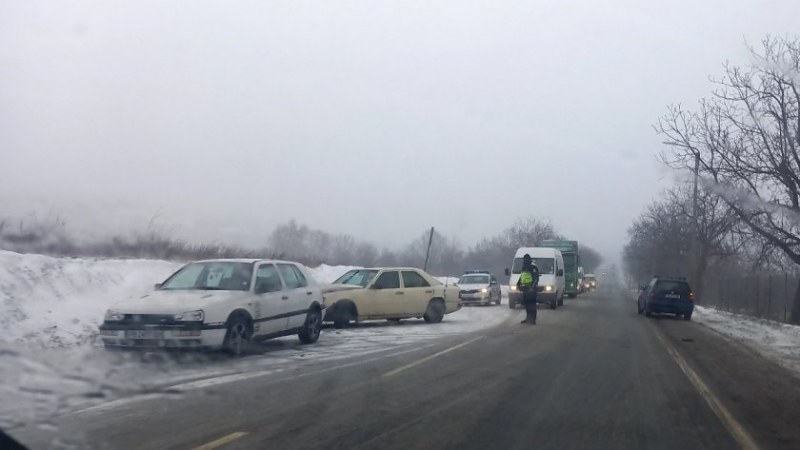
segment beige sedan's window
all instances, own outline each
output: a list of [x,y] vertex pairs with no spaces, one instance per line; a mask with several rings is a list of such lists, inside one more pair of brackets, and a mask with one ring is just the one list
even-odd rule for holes
[[403,271],[402,273],[403,283],[405,288],[426,287],[431,286],[422,276],[415,272],[411,271]]
[[374,285],[375,289],[399,289],[400,287],[399,273],[395,271],[383,272],[376,281]]

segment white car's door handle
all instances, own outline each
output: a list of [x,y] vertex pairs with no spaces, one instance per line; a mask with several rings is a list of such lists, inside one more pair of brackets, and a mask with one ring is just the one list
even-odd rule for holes
[[287,300],[290,298],[287,296],[282,296],[282,300]]
[[429,293],[427,294],[433,293],[433,290],[426,290],[425,293]]
[[404,294],[401,290],[400,292],[396,292],[395,295],[402,295]]
[[307,291],[306,293],[307,295],[311,295],[314,293],[311,291]]

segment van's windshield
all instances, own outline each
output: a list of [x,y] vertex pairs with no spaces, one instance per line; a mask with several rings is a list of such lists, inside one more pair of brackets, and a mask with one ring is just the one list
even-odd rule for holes
[[[538,267],[540,274],[555,274],[555,262],[554,258],[532,258],[533,263]],[[522,264],[522,258],[515,258],[512,268],[512,274],[518,274],[521,272]]]

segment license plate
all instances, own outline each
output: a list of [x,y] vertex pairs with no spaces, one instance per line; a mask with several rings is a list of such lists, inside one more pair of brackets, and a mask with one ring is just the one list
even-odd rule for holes
[[667,294],[666,293],[665,298],[675,299],[679,299],[682,297],[678,294]]
[[129,330],[125,332],[125,337],[128,339],[163,339],[164,335],[163,331],[159,330]]

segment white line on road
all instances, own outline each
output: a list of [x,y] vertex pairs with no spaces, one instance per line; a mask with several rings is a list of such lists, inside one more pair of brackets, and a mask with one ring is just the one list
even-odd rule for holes
[[193,450],[212,450],[222,446],[244,436],[249,433],[243,432],[235,432],[218,439],[194,448]]
[[411,363],[400,367],[388,372],[383,374],[384,377],[389,377],[416,366],[437,357],[450,352],[458,349],[476,341],[484,337],[483,336],[479,336],[472,339],[462,343],[433,354]]
[[89,412],[102,412],[106,411],[127,405],[147,400],[169,398],[163,393],[150,393],[148,394],[138,395],[131,397],[122,398],[109,401],[70,412],[69,414],[79,414]]
[[655,326],[651,325],[657,338],[665,347],[667,351],[695,388],[731,434],[744,450],[758,450],[758,446],[754,440],[742,425],[712,392],[686,361]]
[[164,388],[164,390],[175,390],[184,391],[196,389],[201,389],[217,385],[222,384],[246,380],[247,379],[269,375],[276,373],[283,372],[282,368],[267,370],[226,375],[217,377],[198,380],[174,385]]

